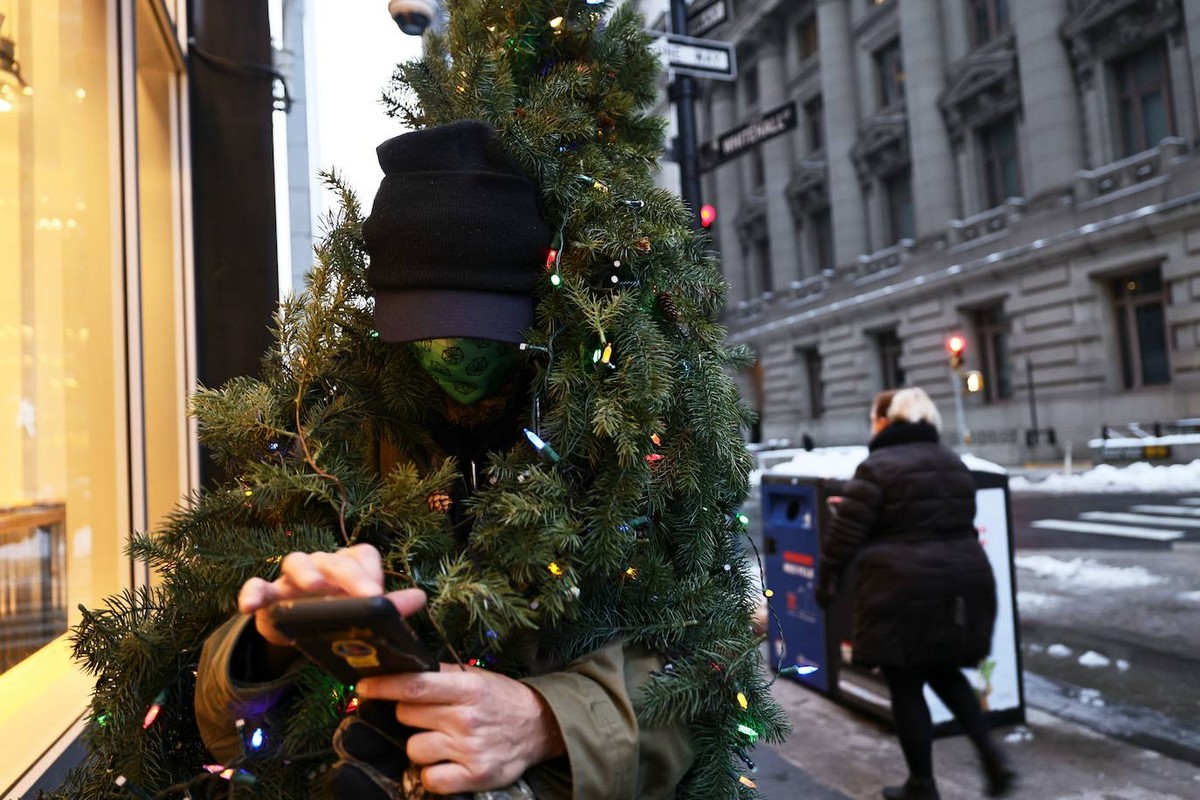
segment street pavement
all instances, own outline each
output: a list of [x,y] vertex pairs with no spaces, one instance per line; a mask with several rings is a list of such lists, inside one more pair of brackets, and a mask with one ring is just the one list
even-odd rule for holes
[[[753,778],[768,800],[865,800],[879,798],[882,786],[902,782],[905,776],[902,756],[893,734],[885,727],[793,681],[781,677],[771,689],[791,719],[795,731],[784,745],[759,745],[751,755],[759,768]],[[996,729],[1020,776],[1018,787],[1008,796],[1016,800],[1194,800],[1200,797],[1200,767],[1096,732],[1081,725],[1031,707],[1025,725]],[[943,800],[960,800],[982,797],[982,779],[974,753],[964,736],[941,738],[934,745],[935,771]]]

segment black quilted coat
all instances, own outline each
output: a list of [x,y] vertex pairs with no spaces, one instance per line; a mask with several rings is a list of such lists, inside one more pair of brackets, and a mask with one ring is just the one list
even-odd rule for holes
[[856,559],[857,575],[854,596],[853,662],[860,665],[909,667],[938,662],[974,666],[989,653],[996,610],[995,579],[974,527],[976,483],[957,454],[938,443],[937,429],[925,423],[893,422],[870,441],[869,454],[846,485],[823,549],[822,568],[839,571]]

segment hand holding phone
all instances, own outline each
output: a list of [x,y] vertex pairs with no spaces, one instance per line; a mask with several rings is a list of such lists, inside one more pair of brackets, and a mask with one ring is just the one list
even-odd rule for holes
[[315,597],[286,599],[275,602],[267,609],[271,624],[293,642],[296,648],[324,670],[345,683],[352,684],[364,677],[418,671],[438,671],[438,662],[420,642],[395,606],[384,596],[367,597]]

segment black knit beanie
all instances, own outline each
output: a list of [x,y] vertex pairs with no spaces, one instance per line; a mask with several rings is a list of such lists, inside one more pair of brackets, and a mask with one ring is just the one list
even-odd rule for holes
[[552,233],[540,213],[538,188],[502,151],[489,124],[475,120],[463,120],[397,136],[382,143],[376,150],[384,176],[362,231],[370,261],[366,278],[375,293],[375,326],[384,340],[398,342],[447,337],[473,337],[520,343],[533,320],[533,287],[547,255]]

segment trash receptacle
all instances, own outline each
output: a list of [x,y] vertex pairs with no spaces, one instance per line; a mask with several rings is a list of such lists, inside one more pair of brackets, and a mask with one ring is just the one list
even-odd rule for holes
[[[815,596],[823,536],[830,526],[827,497],[838,494],[843,480],[851,475],[839,473],[835,476],[764,475],[761,483],[766,577],[772,592],[771,645],[776,667],[813,665],[819,669],[808,675],[794,676],[804,685],[878,718],[891,721],[890,700],[886,684],[879,671],[854,665],[851,638],[854,576],[853,567],[843,575],[842,589],[827,609],[816,607]],[[1007,475],[998,467],[968,456],[966,460],[977,485],[976,525],[996,579],[998,610],[991,653],[978,668],[965,670],[993,725],[1024,723],[1025,712],[1019,648],[1019,630],[1016,610],[1010,503]],[[938,736],[955,732],[951,714],[926,687],[926,695]]]
[[828,524],[823,518],[827,514],[826,499],[830,494],[827,480],[765,475],[762,484],[762,518],[764,565],[768,587],[771,591],[771,646],[776,668],[797,667],[794,677],[811,688],[827,694],[836,686],[835,663],[829,651],[824,612],[817,606],[815,598],[817,570],[820,554],[819,531]]

